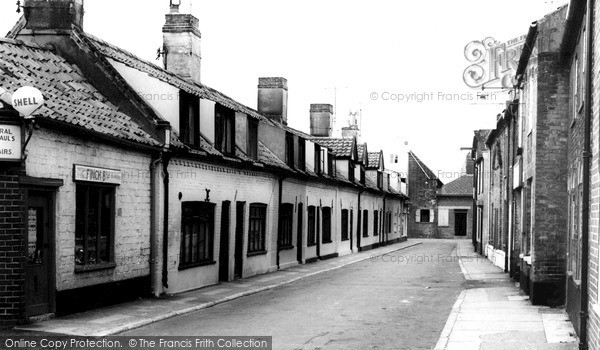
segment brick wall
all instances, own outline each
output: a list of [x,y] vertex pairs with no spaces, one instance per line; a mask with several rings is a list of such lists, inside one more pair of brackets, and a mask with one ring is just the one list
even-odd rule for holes
[[[473,233],[473,214],[472,205],[473,201],[471,197],[465,197],[447,196],[445,197],[439,197],[438,202],[438,236],[441,238],[447,238],[451,239],[456,238],[471,238]],[[455,210],[467,210],[467,218],[466,222],[467,228],[466,236],[455,236]],[[448,226],[443,226],[439,225],[439,210],[448,210]]]
[[534,186],[532,232],[532,272],[531,281],[534,285],[532,293],[532,302],[561,306],[564,302],[564,288],[566,260],[567,195],[565,189],[567,185],[567,149],[568,121],[565,117],[568,112],[568,99],[569,83],[568,76],[559,64],[559,53],[540,53],[538,57],[537,92],[537,114],[535,128],[536,132],[534,146],[536,176],[534,180]]
[[409,155],[408,159],[408,196],[410,199],[410,208],[408,220],[408,238],[435,238],[437,235],[437,230],[435,222],[428,223],[416,222],[416,211],[422,209],[432,209],[435,213],[436,202],[437,198],[436,194],[437,190],[437,184],[435,180],[430,180],[422,170],[413,157]]
[[19,187],[19,176],[24,175],[26,169],[21,164],[15,163],[0,164],[0,328],[14,324],[22,317],[24,311],[25,265],[26,248],[25,237],[24,213],[25,207],[22,193]]
[[[600,257],[598,249],[599,245],[599,217],[600,195],[600,142],[600,117],[598,93],[600,85],[600,74],[596,73],[593,77],[592,124],[591,134],[592,146],[592,157],[590,171],[590,180],[591,184],[590,189],[590,209],[589,232],[590,237],[589,274],[588,292],[589,298],[590,313],[588,327],[588,344],[591,349],[596,349],[600,348],[600,310],[598,284],[598,280],[600,276],[599,265],[598,266]],[[593,71],[598,73],[598,60],[600,53],[600,27],[598,19],[600,12],[600,6],[596,3],[594,11],[593,56]]]

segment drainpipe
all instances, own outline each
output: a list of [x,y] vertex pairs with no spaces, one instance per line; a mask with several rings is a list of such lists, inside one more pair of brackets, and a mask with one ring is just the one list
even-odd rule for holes
[[386,203],[387,193],[384,193],[383,200],[383,207],[382,218],[380,218],[380,223],[383,229],[381,234],[382,236],[381,241],[382,239],[382,243],[387,244],[388,240],[386,229],[386,220],[387,216],[386,211]]
[[589,205],[590,177],[591,139],[590,133],[591,129],[592,108],[591,104],[592,100],[593,66],[592,53],[593,55],[594,16],[595,0],[587,0],[586,26],[587,30],[587,43],[586,72],[586,85],[584,131],[583,172],[582,222],[582,255],[581,260],[582,264],[581,277],[581,301],[580,324],[580,340],[579,349],[588,349],[587,338],[588,304],[588,273],[589,267],[588,263],[589,257]]
[[361,245],[362,225],[362,215],[361,200],[361,196],[363,192],[363,190],[359,190],[358,195],[358,199],[357,228],[357,252],[361,252]]
[[[280,268],[280,262],[281,240],[281,212],[279,212],[278,224],[277,233],[277,251],[276,258],[277,270],[281,269]],[[282,194],[283,182],[285,178],[286,177],[280,177],[278,183],[279,187],[278,200],[278,205],[279,211],[281,210],[282,206]]]
[[157,241],[156,229],[157,229],[156,221],[158,205],[156,202],[157,198],[157,184],[155,172],[157,165],[161,162],[163,154],[161,153],[157,159],[153,159],[149,167],[151,184],[150,185],[151,192],[150,193],[151,208],[150,215],[150,258],[151,292],[157,298],[160,294],[161,283],[159,278],[160,272],[156,265],[157,259],[159,255],[159,251]]
[[168,232],[169,210],[169,178],[168,165],[170,160],[170,156],[163,156],[163,175],[164,197],[164,201],[163,208],[164,206],[163,233],[163,253],[162,276],[162,284],[164,288],[168,288]]

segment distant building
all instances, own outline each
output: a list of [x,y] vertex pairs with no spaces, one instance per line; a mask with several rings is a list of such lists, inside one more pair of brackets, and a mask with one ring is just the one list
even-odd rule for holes
[[407,194],[410,199],[410,205],[408,231],[409,238],[438,238],[437,225],[437,217],[436,213],[437,207],[437,191],[444,185],[431,170],[411,151],[408,154],[408,163]]

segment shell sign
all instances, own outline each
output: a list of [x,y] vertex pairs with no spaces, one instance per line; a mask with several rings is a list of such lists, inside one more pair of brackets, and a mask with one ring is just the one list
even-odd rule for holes
[[28,118],[44,104],[44,99],[42,93],[37,89],[33,87],[29,86],[23,86],[14,93],[12,97],[12,104],[13,108],[17,110],[23,117]]

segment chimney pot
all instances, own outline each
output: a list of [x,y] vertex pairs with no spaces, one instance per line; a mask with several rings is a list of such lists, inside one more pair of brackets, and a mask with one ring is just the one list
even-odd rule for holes
[[73,25],[81,29],[83,28],[84,0],[25,0],[23,4],[24,14],[27,22],[25,26],[26,29],[43,30],[71,30]]
[[331,124],[333,113],[333,106],[330,104],[310,104],[310,132],[312,136],[323,137],[331,137]]
[[164,65],[167,70],[185,79],[197,84],[201,84],[201,34],[199,30],[199,20],[191,14],[180,14],[178,11],[179,5],[171,4],[171,13],[166,14],[166,22],[162,29],[163,33]]
[[288,94],[287,79],[280,77],[264,77],[259,78],[258,91],[258,112],[277,122],[287,125],[287,114]]

